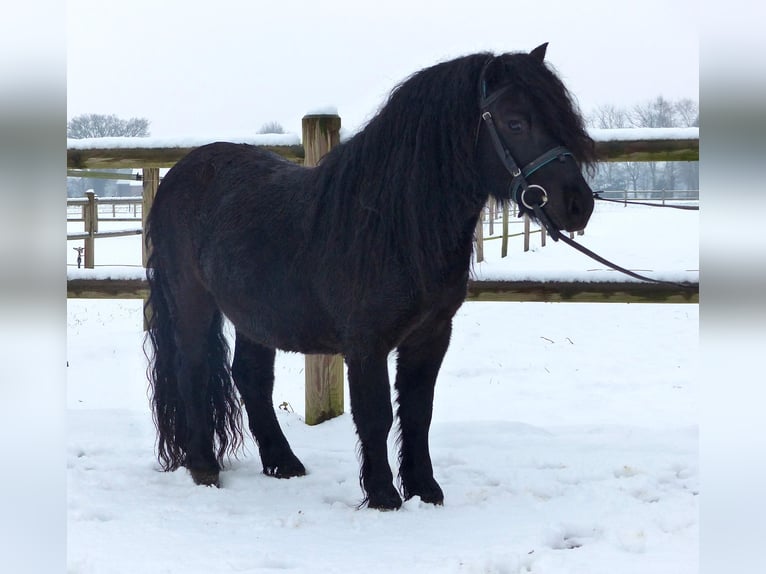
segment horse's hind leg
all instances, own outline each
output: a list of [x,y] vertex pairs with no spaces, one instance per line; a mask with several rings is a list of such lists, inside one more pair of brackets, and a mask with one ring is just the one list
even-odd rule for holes
[[210,414],[210,402],[208,398],[211,369],[207,358],[210,351],[208,347],[215,321],[215,308],[206,305],[187,309],[179,315],[176,334],[178,349],[177,373],[178,387],[185,422],[185,437],[180,437],[184,444],[185,456],[183,464],[189,471],[196,484],[206,485],[218,485],[220,467],[214,451],[214,428]]
[[184,453],[182,464],[186,467],[196,484],[217,486],[222,462],[227,451],[236,451],[241,441],[241,411],[231,380],[228,361],[228,347],[222,332],[223,318],[210,295],[201,286],[188,284],[182,289],[178,289],[175,304],[176,375],[179,399],[176,405],[165,405],[178,411],[177,416],[182,423],[178,426],[175,440],[179,442]]
[[287,478],[305,475],[305,468],[292,451],[287,440],[281,430],[273,406],[273,398],[275,350],[255,343],[237,331],[232,369],[233,378],[243,400],[248,416],[250,428],[258,445],[264,474],[281,478]]
[[398,415],[400,427],[400,476],[403,493],[406,499],[419,495],[424,502],[443,504],[443,492],[434,478],[428,443],[428,435],[431,422],[435,382],[444,356],[448,347],[451,331],[451,320],[446,320],[435,326],[431,325],[410,336],[398,349],[397,372],[395,387],[398,393]]

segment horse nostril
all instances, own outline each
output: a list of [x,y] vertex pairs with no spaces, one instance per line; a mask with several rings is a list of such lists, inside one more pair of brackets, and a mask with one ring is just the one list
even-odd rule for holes
[[568,208],[569,215],[575,216],[579,216],[582,212],[581,200],[578,194],[572,193],[568,196],[570,197]]
[[571,201],[570,210],[571,215],[577,216],[580,215],[581,209],[580,211],[579,201],[575,198]]
[[592,196],[588,191],[587,193],[578,188],[568,190],[567,197],[567,212],[574,226],[580,228],[585,226],[593,210],[593,201]]

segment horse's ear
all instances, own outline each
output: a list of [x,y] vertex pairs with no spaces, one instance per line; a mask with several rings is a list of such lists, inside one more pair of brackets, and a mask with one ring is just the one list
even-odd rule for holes
[[541,62],[543,62],[547,48],[549,42],[546,42],[537,47],[530,52],[530,55],[536,58]]

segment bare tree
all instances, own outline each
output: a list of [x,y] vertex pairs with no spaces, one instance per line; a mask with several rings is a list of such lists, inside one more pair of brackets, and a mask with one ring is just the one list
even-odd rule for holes
[[638,183],[641,177],[641,164],[638,162],[624,162],[625,172],[629,181],[631,182],[632,186],[632,190],[635,191],[638,189]]
[[660,95],[656,98],[644,104],[639,104],[634,107],[630,116],[631,124],[635,127],[648,127],[653,128],[676,127],[675,114],[675,105]]
[[699,108],[698,103],[690,99],[687,98],[676,101],[674,105],[677,125],[684,127],[699,127]]
[[75,139],[122,136],[129,137],[149,137],[149,120],[142,118],[131,118],[127,120],[121,119],[115,115],[91,114],[83,114],[73,118],[67,124],[67,137]]
[[262,126],[257,133],[262,134],[284,134],[285,132],[283,126],[278,122],[274,121],[270,121],[262,125]]
[[[685,127],[699,127],[699,104],[695,101],[687,98],[679,100],[675,104],[675,110],[679,125]],[[699,189],[699,162],[685,162],[680,164],[679,169],[681,178],[685,183],[688,189]]]
[[[660,95],[656,98],[646,103],[634,106],[630,118],[631,123],[636,127],[663,128],[672,127],[676,127],[675,114],[675,105]],[[650,161],[644,163],[650,174],[650,188],[655,190],[658,186],[658,162]]]
[[[599,106],[590,114],[586,117],[586,121],[589,126],[594,128],[603,129],[624,128],[630,126],[629,116],[625,109],[613,105],[607,104]],[[599,188],[606,189],[614,189],[621,186],[625,181],[625,166],[614,162],[605,162],[598,165],[592,184]]]
[[[115,115],[91,114],[82,114],[71,119],[67,124],[67,137],[74,139],[121,136],[126,137],[149,137],[149,120],[142,118],[131,118],[127,120],[121,119]],[[117,184],[113,181],[105,179],[83,178],[75,178],[67,177],[67,196],[83,196],[85,189],[94,189],[97,195],[106,196],[116,194]],[[119,173],[132,171],[128,170],[102,170]]]
[[628,114],[623,108],[619,108],[613,105],[608,104],[599,106],[587,117],[587,122],[589,126],[602,129],[619,128],[629,127],[630,125]]
[[[629,127],[699,127],[699,111],[698,104],[690,99],[671,101],[659,96],[629,110],[611,105],[601,105],[586,117],[589,127],[606,129]],[[648,186],[653,189],[660,187],[672,189],[679,183],[690,189],[697,189],[699,185],[698,162],[685,162],[679,165],[672,162],[628,162],[614,163],[608,162],[599,164],[597,173],[592,184],[603,189],[619,189],[625,186],[634,190]]]

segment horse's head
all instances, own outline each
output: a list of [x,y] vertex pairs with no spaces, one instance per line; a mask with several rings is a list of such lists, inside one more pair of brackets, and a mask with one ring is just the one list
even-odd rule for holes
[[484,66],[479,83],[481,124],[479,128],[477,150],[484,188],[492,195],[501,200],[511,199],[518,204],[521,213],[527,213],[535,219],[558,230],[577,231],[585,227],[593,210],[594,201],[591,189],[582,175],[582,167],[591,165],[595,158],[593,141],[587,134],[582,120],[566,89],[558,78],[543,62],[547,44],[543,44],[528,54],[506,54],[489,59]]

